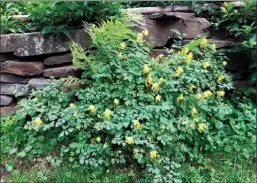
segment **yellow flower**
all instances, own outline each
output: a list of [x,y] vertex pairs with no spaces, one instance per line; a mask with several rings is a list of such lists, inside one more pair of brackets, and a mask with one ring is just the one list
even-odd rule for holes
[[145,74],[149,73],[150,69],[148,66],[149,65],[144,64],[143,70],[143,74]]
[[189,51],[190,50],[186,47],[184,47],[181,51],[182,56],[183,55],[186,55]]
[[154,83],[152,86],[152,90],[154,91],[158,91],[160,88],[159,84],[158,83]]
[[176,72],[174,76],[177,77],[181,75],[184,71],[182,67],[178,67],[178,70],[177,68]]
[[100,143],[101,142],[101,138],[99,137],[97,137],[96,140],[97,143]]
[[197,109],[196,108],[192,108],[191,115],[192,113],[192,117],[193,116],[198,113]]
[[208,90],[203,93],[203,97],[206,98],[210,97],[212,94],[212,92],[211,92]]
[[119,51],[118,56],[121,60],[122,59],[124,58],[123,54],[120,52]]
[[138,120],[133,120],[133,124],[137,129],[141,129],[142,127],[142,126]]
[[152,75],[148,75],[146,81],[147,79],[147,83],[150,84],[151,84],[153,80],[151,76]]
[[207,44],[208,42],[209,41],[205,38],[204,37],[200,43],[200,45],[201,47]]
[[73,117],[76,117],[74,118],[78,117],[78,114],[76,110],[73,115]]
[[107,119],[111,119],[110,118],[112,112],[108,109],[106,109],[104,113],[104,117]]
[[159,83],[160,86],[164,81],[163,77],[160,78],[158,83]]
[[193,92],[193,88],[194,90],[196,88],[194,84],[190,84],[189,91],[189,92]]
[[226,66],[227,64],[226,60],[225,62],[224,60],[223,65]]
[[96,109],[94,105],[90,105],[88,108],[88,110],[92,113],[96,111]]
[[199,132],[203,132],[205,130],[206,126],[204,123],[200,123],[198,126],[198,130]]
[[114,102],[115,105],[118,105],[119,104],[119,100],[117,99],[115,99]]
[[203,68],[205,68],[205,69],[209,67],[210,66],[209,62],[204,62],[203,64]]
[[76,107],[75,104],[71,103],[69,105],[70,108],[75,108]]
[[217,96],[224,96],[225,94],[225,92],[223,91],[218,91],[216,92]]
[[103,146],[104,149],[108,147],[108,144],[106,142]]
[[159,95],[158,94],[155,98],[155,101],[158,102],[161,100],[161,96]]
[[221,81],[226,78],[225,77],[224,75],[220,75],[217,80],[217,81]]
[[131,137],[126,137],[125,143],[126,142],[128,144],[132,144],[133,142],[133,138]]
[[38,100],[38,98],[36,97],[32,100],[35,102],[39,101]]
[[201,98],[202,100],[202,95],[201,94],[197,94],[196,97],[196,99],[200,100]]
[[179,102],[183,100],[183,95],[182,94],[177,98],[177,102]]
[[193,121],[195,123],[199,122],[199,119],[198,118],[194,118]]
[[37,117],[34,121],[37,126],[42,126],[43,124],[43,123],[40,117]]
[[190,64],[192,60],[193,56],[194,55],[190,52],[187,56],[187,64]]
[[122,49],[125,49],[126,47],[126,43],[124,42],[123,41],[120,45],[121,50]]
[[210,46],[213,51],[216,51],[216,46],[217,45],[213,44],[211,45]]
[[80,130],[81,128],[81,126],[79,125],[75,127],[77,128],[76,129]]
[[149,34],[148,30],[146,30],[142,31],[142,32],[144,36],[148,36]]
[[139,33],[138,32],[136,41],[138,42],[142,42],[143,40],[143,35],[144,37],[143,33]]
[[154,151],[150,151],[150,156],[153,160],[154,159],[157,157],[157,151],[155,149]]

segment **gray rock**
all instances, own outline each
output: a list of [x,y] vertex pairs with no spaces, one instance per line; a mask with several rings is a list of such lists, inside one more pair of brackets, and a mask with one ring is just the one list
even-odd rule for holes
[[6,61],[7,60],[11,60],[15,58],[16,57],[12,54],[14,53],[0,53],[0,62]]
[[154,13],[146,15],[147,20],[148,19],[155,20],[176,20],[180,19],[193,18],[195,17],[195,13],[191,13],[177,12],[163,12],[161,13]]
[[0,114],[2,114],[0,115],[14,112],[22,107],[19,106],[19,105],[14,106],[2,107],[0,107]]
[[246,80],[236,80],[238,81],[234,81],[234,86],[237,88],[256,88],[257,85],[256,81]]
[[[213,39],[209,39],[207,40],[211,43],[215,43],[217,49],[218,48],[222,48],[231,47],[235,45],[235,42],[234,42],[230,40],[221,40]],[[191,41],[193,40],[183,40],[182,43],[182,45],[184,45],[190,42]]]
[[130,8],[126,10],[130,13],[139,13],[145,15],[155,13],[172,12],[193,12],[193,10],[192,6],[168,6],[164,7],[148,7],[134,8]]
[[43,75],[43,76],[48,78],[52,76],[58,78],[60,78],[70,76],[80,76],[82,72],[81,69],[79,69],[71,65],[69,66],[65,66],[52,68],[48,68],[42,71]]
[[150,52],[150,57],[151,57],[155,58],[162,54],[165,56],[167,55],[167,53],[165,49],[152,49]]
[[0,95],[0,105],[3,106],[7,106],[13,104],[14,100],[13,97],[4,95]]
[[0,94],[9,95],[25,96],[25,95],[29,94],[29,90],[27,86],[28,85],[22,84],[3,84],[1,83],[0,85],[1,89]]
[[14,61],[10,61],[0,62],[1,66],[1,70],[0,73],[8,73],[17,75],[22,76],[33,76],[40,75],[42,71],[44,66],[42,62],[26,62],[22,61],[22,62],[18,60],[12,60]]
[[145,18],[143,28],[148,30],[149,32],[149,39],[154,42],[154,46],[157,47],[164,47],[167,43],[169,39],[174,38],[178,38],[179,34],[183,34],[187,35],[183,38],[188,39],[192,39],[198,36],[200,36],[206,34],[206,30],[211,24],[204,18],[185,18],[187,19],[171,20],[160,20],[158,21],[146,19]]
[[68,54],[57,56],[55,56],[49,57],[44,60],[44,64],[47,65],[57,65],[65,63],[72,63],[72,54],[70,53]]
[[34,88],[38,88],[46,86],[48,84],[48,80],[42,77],[38,77],[40,78],[34,78],[30,79],[28,83],[30,87],[36,89]]
[[5,83],[22,83],[24,84],[28,82],[29,78],[20,77],[15,75],[9,74],[5,74],[1,73],[0,76],[0,82]]
[[91,40],[89,35],[83,30],[72,30],[74,31],[70,31],[70,38],[61,33],[47,35],[43,35],[39,32],[32,33],[14,34],[9,34],[1,35],[1,52],[5,53],[6,52],[14,52],[14,55],[19,56],[29,56],[46,54],[57,53],[65,52],[69,50],[69,48],[68,43],[72,40],[83,46],[81,47],[87,48],[91,46]]

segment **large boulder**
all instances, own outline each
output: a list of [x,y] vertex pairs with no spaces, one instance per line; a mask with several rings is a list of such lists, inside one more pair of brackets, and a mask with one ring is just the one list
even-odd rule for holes
[[6,73],[13,74],[21,76],[33,76],[40,75],[44,67],[43,63],[41,62],[26,62],[17,60],[14,60],[10,61],[0,62],[1,68],[0,74],[1,73]]

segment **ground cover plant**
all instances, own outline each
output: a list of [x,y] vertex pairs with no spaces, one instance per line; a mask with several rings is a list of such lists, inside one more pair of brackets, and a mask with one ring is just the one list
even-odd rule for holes
[[[124,13],[123,16],[116,16],[97,24],[86,24],[85,29],[91,36],[93,46],[97,49],[97,53],[86,53],[82,47],[74,42],[70,43],[74,65],[85,70],[81,79],[53,80],[50,85],[40,90],[35,90],[30,97],[19,102],[23,108],[14,113],[2,117],[1,136],[1,147],[6,169],[13,170],[20,163],[30,160],[40,166],[45,162],[48,168],[56,170],[53,174],[63,167],[67,167],[70,171],[65,171],[66,182],[73,181],[72,170],[85,175],[90,170],[93,178],[98,179],[101,183],[99,172],[117,172],[119,178],[117,182],[132,181],[139,182],[214,182],[227,180],[242,180],[243,175],[237,179],[231,174],[230,178],[220,172],[214,173],[210,153],[233,153],[238,154],[237,160],[243,163],[247,158],[251,165],[256,151],[255,145],[256,139],[255,131],[256,105],[248,98],[247,93],[234,90],[232,83],[231,76],[225,72],[224,67],[227,63],[224,55],[216,52],[215,44],[209,44],[205,37],[197,39],[177,50],[168,50],[168,56],[160,55],[156,58],[150,58],[149,53],[153,45],[147,41],[149,33],[146,29],[136,33],[133,28],[139,24],[142,17],[138,15],[132,15]],[[85,85],[68,91],[65,85],[70,81]],[[33,179],[44,182],[48,180],[44,174],[40,173]],[[20,171],[13,171],[14,177],[22,177]],[[246,181],[251,182],[256,177],[250,175]],[[113,182],[114,178],[110,177],[106,182]],[[60,181],[56,175],[54,181]],[[77,182],[81,181],[78,176]]]

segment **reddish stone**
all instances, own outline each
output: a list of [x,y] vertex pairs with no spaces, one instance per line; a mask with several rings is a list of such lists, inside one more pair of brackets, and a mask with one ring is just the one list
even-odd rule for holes
[[21,109],[21,106],[17,105],[15,106],[1,107],[0,108],[0,112],[1,116],[3,114],[5,114],[17,111],[17,110]]
[[53,77],[60,78],[70,76],[80,76],[81,74],[81,69],[75,67],[70,65],[71,66],[64,66],[60,67],[50,68],[43,70],[43,72],[42,72],[44,77],[48,77],[48,78],[52,76]]

